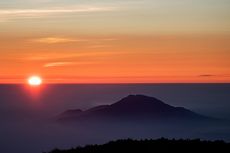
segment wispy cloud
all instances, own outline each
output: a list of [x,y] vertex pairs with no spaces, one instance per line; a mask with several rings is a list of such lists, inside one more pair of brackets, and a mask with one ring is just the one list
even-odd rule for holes
[[55,15],[67,14],[84,13],[91,13],[100,12],[113,11],[118,9],[116,7],[102,6],[79,6],[77,7],[69,7],[57,8],[39,9],[4,9],[0,10],[0,18],[5,19],[1,21],[5,21],[6,19],[31,18],[37,18],[50,16]]
[[56,67],[70,65],[75,65],[75,62],[51,62],[53,63],[48,63],[43,66],[45,67]]
[[79,57],[79,58],[90,57],[97,57],[108,56],[112,56],[116,55],[125,54],[129,52],[86,52],[84,53],[68,53],[70,54],[62,53],[61,54],[55,53],[47,53],[41,54],[41,53],[37,55],[27,55],[20,58],[18,59],[23,60],[31,60],[36,61],[34,60],[43,61],[52,60],[69,59],[75,59]]
[[[119,39],[115,38],[85,38],[87,39],[83,38],[79,38],[81,39],[66,37],[56,36],[52,37],[54,36],[47,36],[49,37],[44,37],[31,39],[29,40],[30,42],[45,43],[51,44],[56,43],[61,43],[76,42],[87,42],[89,41],[93,43],[99,43],[111,41],[116,41]],[[103,46],[104,48],[104,45]]]
[[215,77],[217,75],[207,74],[203,74],[201,75],[197,76],[199,77]]
[[230,77],[230,75],[228,74],[215,74],[217,75],[211,74],[205,74],[197,76],[200,77],[208,77],[206,78],[213,77]]
[[47,63],[43,66],[47,68],[56,67],[68,66],[73,65],[79,65],[92,64],[92,62],[49,62],[51,63]]
[[43,43],[50,44],[63,43],[78,42],[86,41],[88,40],[80,39],[69,38],[59,37],[43,37],[45,38],[41,38],[33,39],[32,42]]

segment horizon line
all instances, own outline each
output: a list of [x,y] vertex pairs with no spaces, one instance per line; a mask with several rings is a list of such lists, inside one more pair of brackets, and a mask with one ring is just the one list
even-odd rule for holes
[[[41,86],[46,85],[60,85],[58,84],[63,85],[114,85],[119,84],[117,85],[126,84],[134,84],[132,85],[138,84],[136,85],[141,84],[230,84],[230,82],[145,82],[143,83],[139,82],[130,82],[132,83],[125,82],[121,82],[115,83],[117,82],[103,83],[70,83],[66,82],[60,83],[60,82],[58,83],[42,83]],[[26,83],[0,83],[0,85],[29,85]]]

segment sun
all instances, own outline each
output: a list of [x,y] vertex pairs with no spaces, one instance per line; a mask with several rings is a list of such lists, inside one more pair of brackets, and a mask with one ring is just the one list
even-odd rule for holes
[[42,80],[41,77],[37,76],[32,76],[28,78],[28,84],[32,86],[38,86],[42,84]]

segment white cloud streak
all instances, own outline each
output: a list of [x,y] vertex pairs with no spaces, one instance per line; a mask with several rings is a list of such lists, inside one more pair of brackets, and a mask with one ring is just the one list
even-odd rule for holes
[[43,66],[46,67],[56,67],[70,65],[75,65],[75,63],[73,62],[54,62],[52,63],[48,63]]
[[116,7],[102,6],[81,6],[79,7],[68,7],[58,8],[40,9],[4,9],[0,10],[0,18],[5,19],[9,19],[28,18],[36,18],[47,17],[57,15],[67,14],[86,13],[105,12],[110,11],[114,11],[118,9]]
[[92,62],[50,62],[52,63],[47,63],[43,66],[46,68],[57,67],[67,66],[74,65],[79,65],[92,64]]

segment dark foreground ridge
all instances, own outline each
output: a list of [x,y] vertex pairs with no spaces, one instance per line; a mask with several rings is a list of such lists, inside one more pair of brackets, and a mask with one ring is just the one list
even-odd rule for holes
[[230,143],[227,143],[223,141],[201,141],[200,139],[186,140],[181,139],[179,140],[172,139],[172,140],[161,138],[162,139],[152,140],[134,140],[130,139],[113,141],[110,142],[102,145],[88,145],[84,147],[80,147],[74,148],[67,150],[63,150],[55,149],[52,151],[47,153],[115,153],[113,152],[120,153],[175,153],[183,153],[210,152],[230,152]]

